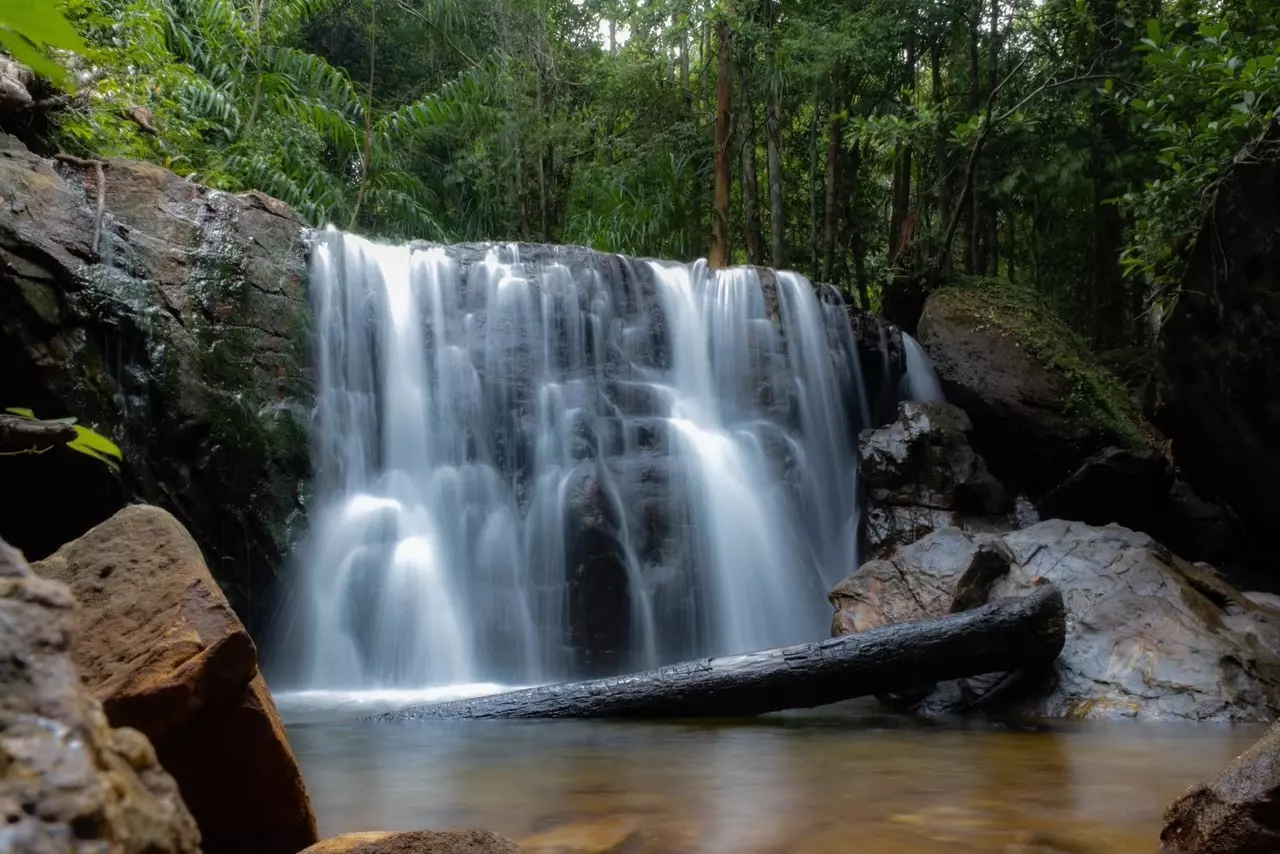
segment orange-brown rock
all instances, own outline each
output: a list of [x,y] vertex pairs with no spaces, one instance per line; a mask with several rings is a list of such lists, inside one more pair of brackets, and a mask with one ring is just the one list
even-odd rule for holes
[[134,729],[110,727],[101,706],[82,685],[72,659],[76,637],[76,603],[65,584],[34,576],[19,553],[0,541],[0,704],[0,851],[10,854],[200,854],[200,834],[171,777],[158,763],[155,751],[146,737]]
[[299,854],[522,854],[522,848],[514,842],[489,831],[471,829],[445,832],[422,831],[404,832],[362,832],[346,834],[324,840],[304,850]]
[[1170,854],[1272,854],[1280,849],[1280,724],[1276,724],[1254,745],[1214,775],[1191,788],[1171,805],[1165,815],[1165,825],[1161,835],[1161,851]]
[[146,505],[126,508],[34,567],[39,574],[67,582],[82,605],[82,641],[76,657],[86,684],[102,702],[112,725],[136,727],[153,740],[162,765],[177,779],[185,801],[202,829],[205,854],[293,854],[317,840],[315,821],[304,784],[264,680],[258,672],[255,647],[207,569],[197,545],[180,523],[164,510]]

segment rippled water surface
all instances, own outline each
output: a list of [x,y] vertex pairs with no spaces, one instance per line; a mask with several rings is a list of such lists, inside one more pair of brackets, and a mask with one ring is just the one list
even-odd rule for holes
[[[961,852],[1101,854],[1155,851],[1162,811],[1179,792],[1247,747],[1263,728],[1203,725],[1073,724],[1040,729],[913,722],[873,715],[863,705],[731,724],[642,724],[571,722],[473,722],[382,724],[357,722],[359,716],[414,700],[409,694],[361,695],[309,694],[278,697],[325,836],[357,830],[444,829],[481,826],[522,841],[532,854],[726,852],[737,854],[854,854]],[[476,686],[460,693],[484,693],[493,686]]]

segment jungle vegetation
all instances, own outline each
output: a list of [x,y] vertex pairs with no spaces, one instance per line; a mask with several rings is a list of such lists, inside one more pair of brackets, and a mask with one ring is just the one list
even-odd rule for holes
[[895,276],[1000,277],[1036,289],[1099,349],[1118,351],[1148,342],[1215,181],[1243,145],[1272,126],[1280,93],[1280,12],[1271,0],[417,0],[58,0],[65,19],[32,13],[44,0],[2,0],[0,44],[67,91],[44,141],[48,148],[83,157],[122,155],[151,160],[214,187],[263,190],[291,204],[309,220],[389,238],[531,240],[581,244],[634,255],[771,264],[829,281],[872,308]]

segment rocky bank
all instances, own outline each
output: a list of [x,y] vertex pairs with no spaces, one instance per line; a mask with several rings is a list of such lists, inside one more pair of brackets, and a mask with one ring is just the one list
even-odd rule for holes
[[145,735],[135,729],[111,726],[100,704],[81,683],[73,658],[79,652],[76,601],[65,584],[33,575],[20,553],[0,540],[0,730],[0,851],[18,854],[199,854],[201,835],[172,778],[158,762],[156,751]]
[[317,840],[316,823],[303,781],[266,684],[258,669],[256,647],[210,574],[193,538],[170,513],[153,506],[129,506],[32,567],[39,575],[65,583],[81,604],[81,641],[74,656],[86,687],[100,700],[112,725],[133,727],[151,739],[161,764],[177,779],[184,800],[202,829],[204,854],[293,854]]

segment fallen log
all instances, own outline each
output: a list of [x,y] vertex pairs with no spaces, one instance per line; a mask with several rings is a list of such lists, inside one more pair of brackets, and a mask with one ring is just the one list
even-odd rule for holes
[[1046,584],[1025,598],[1001,600],[970,611],[937,618],[891,625],[852,635],[779,649],[681,663],[625,676],[555,684],[472,699],[412,707],[374,717],[386,721],[446,718],[630,718],[634,719],[740,717],[796,708],[809,708],[857,697],[890,693],[949,679],[1047,666],[1057,657],[1065,641],[1065,608],[1060,591]]
[[77,432],[74,426],[60,422],[41,421],[8,414],[0,414],[0,452],[16,452],[48,447],[76,440]]

